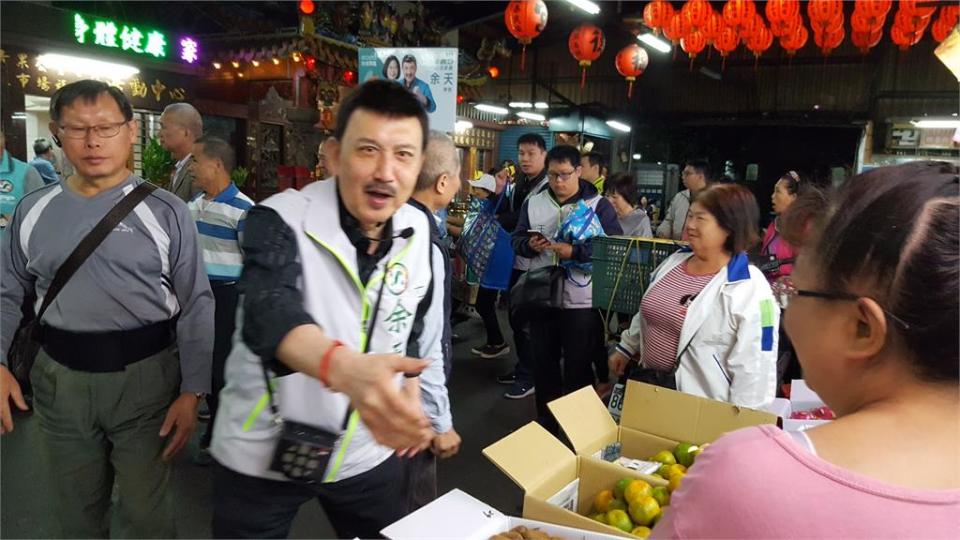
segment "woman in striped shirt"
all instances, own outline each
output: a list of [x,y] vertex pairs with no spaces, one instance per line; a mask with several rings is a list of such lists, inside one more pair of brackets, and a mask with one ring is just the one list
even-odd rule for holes
[[691,246],[673,255],[654,271],[640,309],[609,360],[611,369],[621,375],[633,361],[632,378],[701,396],[756,408],[769,403],[774,397],[776,373],[776,343],[779,312],[766,279],[757,268],[749,265],[745,251],[756,243],[759,211],[753,194],[743,186],[722,183],[701,192],[690,207],[685,230]]

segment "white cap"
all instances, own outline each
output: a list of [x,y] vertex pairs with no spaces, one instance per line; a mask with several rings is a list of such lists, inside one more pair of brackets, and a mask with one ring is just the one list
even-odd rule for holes
[[472,187],[482,188],[487,190],[492,193],[496,193],[496,179],[492,175],[488,174],[483,174],[478,179],[469,181]]

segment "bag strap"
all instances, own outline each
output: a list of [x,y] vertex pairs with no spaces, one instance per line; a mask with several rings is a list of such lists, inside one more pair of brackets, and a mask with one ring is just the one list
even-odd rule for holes
[[[373,336],[377,316],[381,303],[384,286],[390,266],[388,263],[384,268],[384,272],[366,335],[367,337],[362,350],[363,354],[368,354]],[[261,365],[268,396],[268,401],[275,423],[282,424],[283,420],[276,405],[274,394],[266,364],[261,357]],[[346,430],[351,415],[354,409],[349,403],[340,428]],[[431,244],[430,248],[432,253],[433,244]]]
[[499,196],[497,201],[492,210],[491,213],[495,215],[499,209],[500,205],[502,202],[506,197],[505,197],[507,190],[505,185],[503,190]]
[[142,201],[157,188],[148,182],[144,181],[121,199],[97,224],[81,241],[60,267],[54,277],[35,319],[39,324],[45,312],[65,285],[79,268],[104,240],[111,231]]

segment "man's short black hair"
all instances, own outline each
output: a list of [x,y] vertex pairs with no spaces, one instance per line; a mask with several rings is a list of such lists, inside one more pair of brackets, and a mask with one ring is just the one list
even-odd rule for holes
[[195,141],[195,144],[200,145],[203,154],[207,157],[219,160],[228,174],[234,169],[236,161],[235,152],[231,145],[226,141],[220,138],[208,135],[205,135]]
[[548,165],[553,162],[559,163],[568,162],[574,167],[578,167],[581,162],[581,158],[580,153],[576,147],[565,145],[556,145],[548,153],[546,159],[546,164]]
[[518,147],[523,144],[532,144],[538,146],[541,150],[546,151],[546,145],[545,141],[541,135],[534,133],[527,133],[518,138]]
[[39,156],[48,152],[52,149],[52,145],[47,139],[43,138],[39,138],[34,141],[33,145],[34,153]]
[[595,165],[599,165],[601,172],[603,168],[608,167],[608,164],[605,156],[599,152],[593,151],[588,153],[587,153],[582,156],[588,158],[591,166]]
[[403,57],[402,62],[404,64],[408,63],[412,63],[417,66],[417,61],[413,55],[408,54]]
[[386,80],[371,80],[359,86],[342,102],[338,112],[334,136],[342,142],[350,118],[356,109],[361,109],[390,118],[418,118],[422,128],[422,150],[426,148],[429,135],[429,121],[426,112],[414,95],[402,86],[394,82]]
[[114,99],[127,122],[133,120],[133,111],[130,102],[120,89],[100,81],[90,80],[81,80],[66,85],[55,92],[50,101],[49,114],[51,121],[59,124],[63,108],[70,105],[80,97],[88,103],[94,103],[101,94],[107,93]]
[[710,169],[709,162],[705,159],[701,159],[690,159],[685,162],[685,167],[688,166],[694,169],[698,172],[704,175],[705,179],[709,181],[710,179]]

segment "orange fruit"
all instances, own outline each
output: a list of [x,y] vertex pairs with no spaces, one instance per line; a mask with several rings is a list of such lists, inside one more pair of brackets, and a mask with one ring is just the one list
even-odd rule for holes
[[667,473],[664,477],[668,479],[676,474],[684,474],[687,470],[685,466],[679,464],[675,464],[668,467]]
[[652,491],[650,484],[642,480],[637,479],[627,485],[627,486],[624,492],[624,497],[627,503],[631,505],[636,501],[643,497],[651,495]]
[[624,498],[624,493],[627,485],[629,485],[634,479],[629,477],[625,477],[618,481],[614,489],[614,493],[617,498]]
[[590,517],[594,520],[604,524],[607,524],[606,515],[605,513],[599,512],[594,514],[593,513]]
[[676,462],[685,466],[688,467],[693,464],[695,456],[691,453],[698,448],[698,446],[688,442],[682,442],[677,444],[673,452],[676,458]]
[[686,473],[676,473],[671,476],[669,482],[668,486],[668,490],[672,493],[676,491],[680,486],[683,479]]
[[669,490],[665,487],[659,486],[653,488],[651,496],[656,500],[661,507],[668,506],[670,503],[671,496]]
[[648,538],[652,531],[651,529],[645,526],[637,526],[629,533],[635,536],[642,538]]
[[630,531],[635,527],[626,511],[617,509],[608,512],[606,516],[608,524],[625,532]]
[[594,499],[594,510],[597,512],[608,512],[610,509],[610,505],[614,499],[614,493],[610,490],[603,490],[596,495]]
[[649,461],[653,461],[658,462],[669,465],[677,463],[675,456],[668,450],[663,450],[649,458]]
[[660,507],[656,500],[651,496],[645,496],[630,504],[629,509],[630,515],[637,524],[643,526],[648,526],[660,511]]

